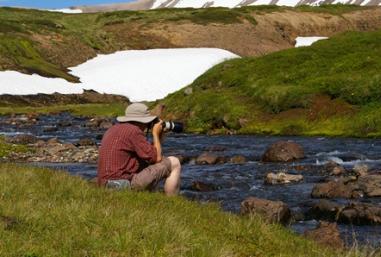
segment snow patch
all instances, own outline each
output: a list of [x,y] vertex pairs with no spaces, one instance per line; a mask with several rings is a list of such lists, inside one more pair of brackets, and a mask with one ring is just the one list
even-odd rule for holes
[[295,39],[296,41],[295,47],[309,46],[313,44],[315,42],[321,40],[329,38],[327,37],[313,36],[315,37],[298,37]]
[[82,13],[84,12],[80,9],[62,8],[64,9],[49,9],[45,11],[56,12],[58,12],[72,14],[77,14]]
[[62,79],[46,78],[36,75],[28,75],[13,71],[0,72],[0,94],[6,94],[21,95],[43,93],[50,94],[56,92],[64,94],[77,93],[82,93],[83,89],[91,89],[103,93],[124,95],[132,101],[151,101],[162,98],[190,84],[207,70],[219,63],[225,60],[240,57],[230,52],[225,50],[213,48],[186,48],[182,49],[161,49],[122,51],[107,55],[100,55],[78,66],[70,68],[73,75],[80,78],[81,83],[77,84],[68,82]]

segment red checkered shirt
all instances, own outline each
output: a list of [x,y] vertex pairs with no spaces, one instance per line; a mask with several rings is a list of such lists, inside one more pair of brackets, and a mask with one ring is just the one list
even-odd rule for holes
[[155,147],[147,140],[143,131],[135,125],[128,123],[121,123],[115,125],[108,129],[103,137],[99,151],[98,168],[98,184],[103,185],[110,179],[126,179],[131,180],[134,174],[139,172],[150,164],[156,162],[157,158],[157,152]]

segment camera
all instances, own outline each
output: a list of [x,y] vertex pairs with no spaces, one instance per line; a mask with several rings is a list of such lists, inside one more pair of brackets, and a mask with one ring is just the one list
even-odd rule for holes
[[175,133],[179,133],[183,132],[184,128],[183,124],[179,122],[167,121],[163,121],[162,126],[164,131],[170,131]]

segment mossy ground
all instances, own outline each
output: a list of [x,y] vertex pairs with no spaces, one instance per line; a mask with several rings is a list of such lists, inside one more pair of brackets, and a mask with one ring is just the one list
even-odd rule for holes
[[187,95],[182,90],[167,97],[163,102],[167,106],[168,116],[186,120],[189,131],[207,132],[214,129],[232,129],[242,133],[255,133],[344,136],[368,137],[381,136],[381,104],[381,79],[379,71],[381,67],[381,31],[375,32],[349,32],[316,43],[312,46],[286,50],[256,58],[244,58],[227,61],[212,68],[190,85],[194,93]]
[[200,204],[188,201],[180,197],[169,198],[159,193],[140,193],[128,191],[120,192],[98,188],[81,179],[62,172],[11,164],[0,164],[0,215],[11,217],[17,220],[17,224],[4,228],[0,222],[0,256],[61,256],[167,256],[289,256],[338,256],[344,254],[320,247],[285,228],[277,225],[266,225],[259,217],[244,217],[222,212],[215,204]]

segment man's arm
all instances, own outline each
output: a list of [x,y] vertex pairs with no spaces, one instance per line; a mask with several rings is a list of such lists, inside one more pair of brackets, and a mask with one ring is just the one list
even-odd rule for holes
[[162,120],[154,125],[152,130],[153,140],[153,144],[156,149],[157,154],[157,158],[156,163],[161,162],[163,158],[162,154],[161,139],[163,130],[162,127]]

